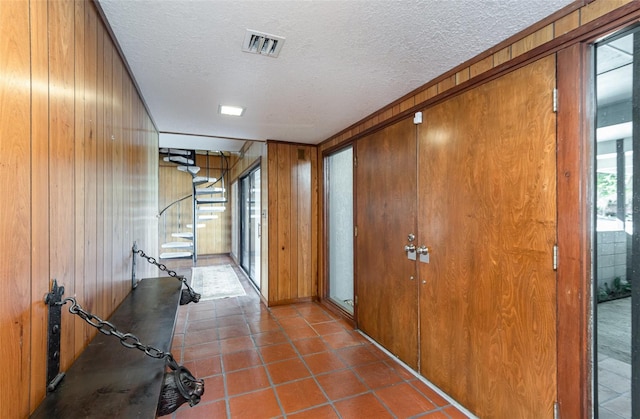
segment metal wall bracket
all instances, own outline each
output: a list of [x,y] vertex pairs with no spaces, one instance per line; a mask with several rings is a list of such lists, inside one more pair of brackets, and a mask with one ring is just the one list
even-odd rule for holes
[[49,307],[47,340],[48,344],[47,365],[47,392],[54,391],[57,386],[64,377],[64,373],[60,373],[60,352],[61,330],[62,297],[64,293],[64,286],[59,287],[55,278],[53,281],[51,292],[45,295],[44,301]]
[[136,258],[138,250],[137,243],[136,241],[133,242],[132,251],[132,289],[135,289],[138,285],[136,277]]

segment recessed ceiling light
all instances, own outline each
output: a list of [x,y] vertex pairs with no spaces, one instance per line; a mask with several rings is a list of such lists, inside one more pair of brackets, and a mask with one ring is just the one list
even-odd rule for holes
[[219,113],[223,115],[236,116],[242,116],[245,109],[241,107],[224,105],[220,105],[219,108]]

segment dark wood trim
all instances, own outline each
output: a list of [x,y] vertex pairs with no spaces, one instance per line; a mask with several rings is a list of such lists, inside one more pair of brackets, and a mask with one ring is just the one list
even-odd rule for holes
[[[429,107],[490,81],[548,55],[575,44],[582,42],[592,41],[632,22],[640,20],[640,2],[631,2],[617,9],[527,52],[469,80],[427,100],[419,103],[367,129],[363,129],[351,137],[347,141],[364,137],[407,117],[411,114]],[[367,121],[389,111],[407,99],[449,77],[467,66],[480,60],[501,49],[495,47],[459,66],[453,69],[348,127],[319,144],[320,148],[324,144],[362,125]],[[549,17],[557,20],[562,17],[561,12],[567,14],[576,10],[569,7]],[[529,34],[527,31],[508,39],[509,45]],[[549,24],[549,23],[546,19],[540,22],[541,28]],[[504,47],[501,42],[500,46]]]
[[557,192],[558,230],[557,235],[558,251],[557,294],[557,352],[558,356],[557,377],[557,398],[561,418],[584,418],[590,416],[591,396],[591,384],[590,361],[591,357],[589,316],[591,296],[591,205],[593,194],[591,183],[591,130],[593,114],[587,100],[592,80],[589,69],[587,44],[575,44],[558,52],[557,61],[558,111],[557,118]]

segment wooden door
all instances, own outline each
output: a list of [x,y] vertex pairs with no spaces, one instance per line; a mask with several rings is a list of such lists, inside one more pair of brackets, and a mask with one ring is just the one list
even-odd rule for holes
[[410,366],[417,368],[418,350],[418,292],[415,262],[408,260],[404,249],[409,234],[416,234],[415,212],[416,204],[416,129],[411,119],[406,119],[358,141],[356,145],[357,166],[355,170],[356,194],[356,286],[357,304],[356,308],[358,327]]
[[552,418],[556,391],[556,276],[551,262],[556,236],[556,121],[552,106],[552,92],[555,85],[555,58],[547,57],[426,110],[423,124],[419,126],[418,217],[419,243],[430,247],[430,264],[419,263],[421,322],[421,374],[482,418]]

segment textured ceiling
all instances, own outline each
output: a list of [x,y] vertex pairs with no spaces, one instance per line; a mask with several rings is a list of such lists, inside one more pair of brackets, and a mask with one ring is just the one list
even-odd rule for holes
[[[436,0],[286,1],[98,0],[130,66],[159,130],[165,132],[251,140],[275,140],[316,144],[454,67],[569,4],[572,0]],[[286,40],[278,59],[241,52],[246,28],[284,37]],[[243,117],[222,116],[217,113],[220,103],[246,107]],[[185,142],[191,137],[180,136],[180,143],[163,145],[188,147]],[[201,139],[213,149],[219,146],[213,139]]]

